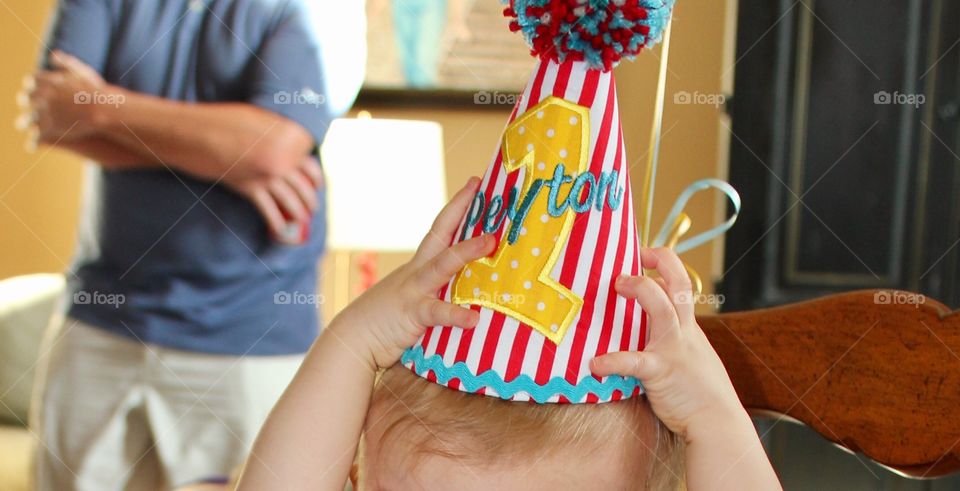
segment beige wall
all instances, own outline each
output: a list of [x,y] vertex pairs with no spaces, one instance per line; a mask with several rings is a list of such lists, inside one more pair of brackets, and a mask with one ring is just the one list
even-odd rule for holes
[[[32,71],[52,1],[13,0],[6,3],[11,10],[0,9],[0,32],[6,65],[0,76],[0,246],[0,278],[32,272],[62,270],[70,259],[76,225],[80,175],[79,160],[57,151],[42,150],[32,154],[23,151],[23,136],[11,128],[17,110],[13,101],[23,75]],[[729,88],[731,81],[726,69],[732,59],[735,0],[681,0],[675,14],[660,169],[654,208],[654,233],[680,190],[696,178],[725,176],[728,134],[721,122],[721,111],[710,105],[674,105],[675,92],[717,94]],[[446,110],[409,108],[405,110],[364,107],[376,117],[436,120],[443,126],[446,151],[448,190],[455,190],[468,176],[482,174],[493,152],[510,110],[499,111],[462,109]],[[616,72],[627,151],[635,192],[639,193],[646,161],[659,50],[642,54],[635,62],[625,62]],[[684,258],[705,278],[707,291],[712,290],[710,279],[721,272],[720,260],[721,241],[687,253]],[[694,199],[688,207],[696,232],[721,220],[723,201],[707,193]],[[381,256],[381,272],[389,271],[403,260],[403,255]],[[328,273],[324,285],[328,292],[333,282]]]
[[43,149],[31,154],[24,150],[24,136],[14,130],[13,123],[17,113],[15,95],[20,88],[23,77],[34,70],[52,4],[52,0],[17,0],[4,2],[0,10],[0,47],[5,66],[0,72],[0,253],[0,278],[40,271],[50,272],[63,270],[71,256],[78,209],[81,168],[78,160],[62,152]]

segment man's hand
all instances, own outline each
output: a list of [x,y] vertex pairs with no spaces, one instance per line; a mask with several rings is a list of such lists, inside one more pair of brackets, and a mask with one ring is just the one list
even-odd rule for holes
[[28,99],[26,118],[36,127],[36,137],[40,143],[53,143],[59,141],[74,141],[93,134],[95,130],[93,120],[96,111],[101,106],[122,103],[123,95],[106,83],[96,71],[78,59],[60,51],[54,51],[51,55],[51,64],[54,69],[39,71],[24,81],[23,91]]
[[317,198],[317,190],[323,186],[323,175],[318,161],[312,156],[306,156],[298,167],[282,175],[272,178],[258,178],[232,179],[229,173],[223,178],[223,184],[253,203],[275,236],[280,236],[285,228],[287,221],[308,222],[319,206]]
[[[71,55],[55,49],[50,56],[52,70],[42,70],[26,78],[17,99],[22,111],[16,122],[17,127],[28,132],[27,148],[32,150],[38,144],[58,144],[99,161],[104,167],[121,169],[168,165],[200,179],[219,181],[254,204],[274,236],[283,238],[288,222],[307,223],[318,208],[317,191],[324,183],[319,163],[312,157],[293,157],[310,143],[310,138],[304,129],[277,116],[260,122],[268,112],[252,108],[226,107],[219,109],[190,106],[133,93],[107,83],[94,69]],[[197,141],[187,141],[201,133],[182,123],[179,134],[169,124],[156,126],[156,122],[184,119],[186,111],[204,111],[192,123],[219,137],[241,134],[253,142],[222,140],[204,137]],[[145,128],[129,117],[152,114],[143,120],[157,127]],[[229,130],[213,130],[213,123],[231,125]],[[118,121],[124,125],[111,129],[106,121]],[[214,154],[202,151],[204,143],[214,150]],[[289,129],[279,136],[275,134],[285,127]],[[234,115],[242,109],[244,117]]]

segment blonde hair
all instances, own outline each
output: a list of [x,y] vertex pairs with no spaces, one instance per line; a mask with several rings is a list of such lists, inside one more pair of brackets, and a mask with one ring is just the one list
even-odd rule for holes
[[[651,445],[651,465],[644,469],[642,459],[628,463],[624,471],[630,475],[645,476],[645,489],[662,490],[683,489],[683,450],[681,441],[654,416],[644,397],[602,404],[540,404],[505,401],[494,397],[484,397],[449,389],[423,379],[401,365],[396,365],[381,374],[373,395],[371,408],[399,405],[405,410],[392,411],[397,415],[380,423],[387,425],[380,436],[380,450],[401,434],[411,450],[405,457],[413,460],[414,466],[425,455],[435,455],[467,462],[474,465],[489,466],[511,462],[518,458],[545,454],[558,449],[575,449],[586,454],[614,445],[624,445],[629,438],[639,438],[644,432],[655,431],[655,443]],[[427,431],[408,431],[422,427]],[[511,438],[499,438],[503,434],[509,434]]]

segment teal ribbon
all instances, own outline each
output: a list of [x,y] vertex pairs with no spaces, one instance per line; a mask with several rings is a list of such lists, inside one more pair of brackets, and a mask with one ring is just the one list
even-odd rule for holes
[[680,254],[697,247],[727,232],[735,224],[741,209],[741,198],[738,192],[728,183],[719,179],[707,178],[692,182],[678,197],[666,218],[660,230],[652,244],[653,247],[662,247],[666,245],[672,232],[676,236],[682,235],[683,231],[676,233],[676,223],[688,220],[683,211],[686,205],[693,196],[699,192],[711,189],[715,189],[721,192],[733,203],[734,213],[724,222],[706,231],[679,242],[674,247],[675,253]]

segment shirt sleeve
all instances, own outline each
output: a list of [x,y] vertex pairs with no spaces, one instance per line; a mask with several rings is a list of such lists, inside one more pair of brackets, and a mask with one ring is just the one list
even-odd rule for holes
[[103,75],[107,63],[111,33],[111,12],[106,0],[60,0],[54,15],[41,56],[40,65],[49,69],[49,56],[51,51],[58,49],[76,57]]
[[254,65],[250,103],[271,111],[299,123],[312,135],[316,144],[320,144],[333,117],[333,113],[328,105],[319,38],[303,5],[296,0],[288,4],[279,21],[265,39],[257,53]]

